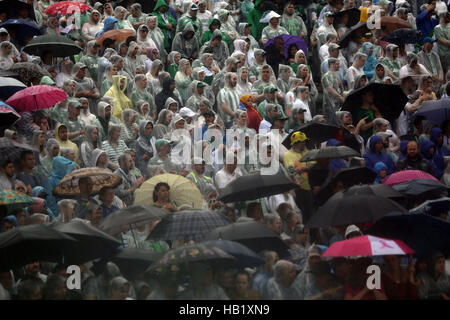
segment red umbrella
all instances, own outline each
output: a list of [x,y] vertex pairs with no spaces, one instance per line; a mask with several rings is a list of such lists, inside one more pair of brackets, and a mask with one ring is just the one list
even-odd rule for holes
[[48,14],[59,15],[63,15],[72,14],[78,12],[84,13],[85,12],[92,9],[91,8],[91,7],[82,2],[78,1],[63,1],[52,4],[48,7],[47,8],[44,12]]
[[433,180],[439,182],[439,180],[435,178],[435,177],[428,173],[420,170],[404,170],[392,174],[387,177],[382,183],[389,186],[393,186],[399,184],[412,180],[417,179],[424,179]]
[[6,103],[11,106],[15,108],[18,112],[34,111],[42,109],[46,109],[51,107],[58,103],[67,99],[66,93],[61,89],[52,86],[46,85],[35,85],[27,88],[16,93],[7,100]]
[[348,240],[340,241],[333,243],[323,255],[325,257],[340,257],[363,256],[401,255],[414,254],[415,252],[402,241],[398,240],[375,237],[370,235],[363,236],[352,238]]

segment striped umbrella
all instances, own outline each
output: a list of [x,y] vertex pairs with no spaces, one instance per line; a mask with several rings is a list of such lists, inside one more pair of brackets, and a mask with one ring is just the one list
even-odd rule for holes
[[22,117],[11,107],[4,103],[5,102],[0,101],[0,123],[3,124],[7,124],[5,125],[10,126],[12,125]]

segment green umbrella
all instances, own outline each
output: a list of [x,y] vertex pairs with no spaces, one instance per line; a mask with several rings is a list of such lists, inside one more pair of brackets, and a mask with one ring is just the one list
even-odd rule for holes
[[67,57],[75,55],[82,51],[82,48],[77,45],[74,41],[65,36],[54,34],[56,35],[48,35],[38,36],[32,39],[23,49],[26,53],[37,56],[42,56],[46,52],[51,52],[54,57]]
[[35,201],[30,197],[25,194],[11,190],[0,190],[0,205],[26,205],[31,204]]

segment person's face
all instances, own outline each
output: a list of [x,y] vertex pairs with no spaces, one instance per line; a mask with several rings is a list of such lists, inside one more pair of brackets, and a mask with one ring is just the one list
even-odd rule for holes
[[270,71],[267,67],[267,69],[263,69],[261,72],[261,74],[262,80],[266,82],[269,81],[270,77]]
[[107,160],[107,155],[106,153],[102,153],[99,157],[97,162],[98,162],[99,165],[103,165],[106,164]]
[[321,257],[316,255],[309,257],[308,261],[310,268],[314,268],[317,264],[318,263],[321,261]]
[[157,21],[156,19],[152,19],[148,21],[147,25],[150,29],[154,29],[156,26]]
[[14,225],[11,223],[7,221],[5,222],[4,223],[4,230],[5,232],[14,228]]
[[274,118],[278,113],[278,108],[276,108],[278,107],[274,108],[268,112],[269,118]]
[[128,156],[125,161],[125,165],[127,170],[131,170],[133,168],[134,164],[133,158],[130,156]]
[[91,213],[88,218],[91,222],[91,224],[95,225],[99,225],[102,219],[102,211],[101,207],[99,207]]
[[382,141],[378,141],[375,145],[375,151],[377,152],[381,152],[383,150],[384,146]]
[[183,129],[185,126],[185,120],[183,120],[185,119],[181,120],[175,123],[175,129]]
[[145,128],[145,134],[147,137],[151,135],[153,128],[151,124],[149,123],[148,123]]
[[25,266],[25,270],[27,274],[33,275],[37,275],[39,273],[40,269],[40,264],[37,260],[36,262],[31,263]]
[[386,176],[386,172],[387,174],[386,169],[382,168],[384,169],[381,169],[379,175],[381,179],[384,179]]
[[239,274],[236,278],[235,287],[238,294],[242,295],[247,291],[249,287],[249,283],[248,278],[247,276],[243,274]]
[[233,88],[236,87],[237,83],[238,80],[237,75],[233,74],[230,80],[231,80],[231,85]]
[[112,15],[113,11],[112,6],[109,4],[105,4],[104,6],[104,10],[107,15]]
[[166,123],[170,123],[171,122],[173,117],[172,113],[168,113],[166,116]]
[[80,113],[80,109],[77,107],[69,107],[70,114],[74,117],[78,117]]
[[205,121],[208,126],[214,123],[215,117],[212,115],[208,115],[205,117]]
[[204,87],[197,87],[197,92],[199,95],[203,95],[204,91]]
[[439,274],[441,274],[445,272],[445,259],[444,257],[440,257],[437,261],[435,265],[435,272]]
[[124,79],[123,77],[120,81],[120,89],[123,90],[125,89],[126,81],[125,77]]
[[204,3],[202,3],[198,5],[199,10],[202,14],[203,13],[206,11],[206,4]]
[[84,110],[88,110],[89,106],[88,101],[87,99],[84,99],[80,100],[81,105]]
[[34,168],[35,164],[35,158],[33,154],[27,154],[24,160],[24,166],[28,168]]
[[125,55],[126,54],[128,50],[128,46],[125,44],[124,44],[120,46],[120,53],[121,55]]
[[431,87],[433,83],[433,81],[431,77],[427,79],[423,82],[423,89],[431,88]]
[[384,76],[384,68],[380,66],[379,65],[376,69],[376,73],[379,78],[383,78]]
[[279,18],[273,18],[270,20],[270,24],[273,26],[278,26],[279,24]]
[[246,125],[247,121],[247,115],[245,112],[241,114],[239,118],[239,124],[242,126]]
[[281,234],[281,219],[278,219],[278,218],[274,220],[273,223],[269,224],[269,228],[277,234]]
[[305,91],[301,93],[301,100],[306,101],[308,99],[309,95],[309,90],[305,90]]
[[150,109],[149,110],[149,105],[146,103],[144,103],[141,107],[142,112],[143,114],[147,114],[148,113]]
[[10,178],[14,176],[14,171],[15,171],[13,163],[9,163],[4,170],[6,176]]
[[305,117],[305,112],[298,112],[295,114],[295,118],[298,123],[300,123],[304,121]]
[[156,193],[157,197],[158,200],[163,201],[167,201],[169,197],[169,191],[167,187],[162,185]]
[[285,278],[285,282],[290,285],[291,284],[293,283],[296,278],[297,274],[294,266],[293,264],[289,266],[286,272],[283,276]]
[[16,215],[17,220],[19,225],[25,225],[26,221],[26,215],[25,211],[22,211]]
[[176,85],[175,82],[171,82],[169,87],[170,91],[174,91]]
[[288,15],[293,15],[294,11],[294,5],[289,4],[286,10],[286,11]]
[[[284,41],[281,39],[277,39],[276,41],[275,39],[274,46],[277,50],[281,52],[283,49],[284,45]],[[277,21],[279,21],[278,19]],[[277,24],[278,26],[278,23]]]
[[302,244],[306,244],[308,240],[308,229],[304,228],[302,232],[298,235],[300,243]]
[[274,122],[273,129],[283,129],[285,124],[285,120],[275,120]]
[[42,300],[42,292],[40,287],[39,287],[35,289],[30,293],[29,300]]
[[203,174],[205,172],[205,168],[206,166],[204,161],[202,164],[194,164],[193,166],[195,171],[201,174]]
[[110,203],[112,203],[114,199],[114,190],[112,189],[107,189],[103,195],[103,201]]
[[116,129],[113,133],[112,138],[115,140],[113,141],[117,141],[118,140],[120,136],[121,130],[119,127],[118,129]]
[[418,148],[417,143],[413,142],[409,142],[407,145],[407,153],[408,157],[413,158],[415,158],[418,154]]
[[409,65],[411,69],[412,68],[416,68],[415,67],[417,64],[417,60],[412,60]]
[[108,106],[105,108],[105,118],[109,118],[111,115],[111,108],[112,107]]

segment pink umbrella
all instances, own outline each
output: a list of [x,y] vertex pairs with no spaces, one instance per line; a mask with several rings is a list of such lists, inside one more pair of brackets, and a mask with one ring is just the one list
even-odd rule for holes
[[6,103],[13,107],[18,111],[23,112],[30,111],[34,111],[42,109],[46,109],[51,107],[58,103],[67,99],[66,93],[61,89],[52,86],[46,85],[35,85],[37,86],[32,86],[17,92],[6,101]]
[[415,252],[402,241],[398,240],[375,237],[370,235],[363,236],[352,238],[348,240],[340,241],[333,243],[323,255],[325,257],[340,257],[363,256],[397,255],[401,255],[414,254]]
[[392,174],[387,177],[382,183],[389,186],[393,186],[399,184],[412,180],[417,179],[424,179],[433,180],[439,182],[439,180],[435,178],[435,177],[428,173],[420,170],[404,170]]

